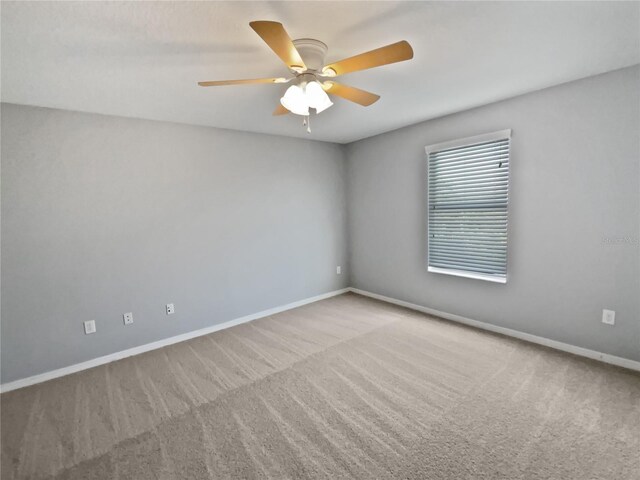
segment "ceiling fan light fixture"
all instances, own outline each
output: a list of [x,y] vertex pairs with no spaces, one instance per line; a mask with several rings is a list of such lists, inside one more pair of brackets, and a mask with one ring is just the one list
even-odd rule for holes
[[299,85],[291,85],[286,91],[284,95],[280,100],[281,105],[294,114],[306,116],[309,115],[309,104],[304,91]]

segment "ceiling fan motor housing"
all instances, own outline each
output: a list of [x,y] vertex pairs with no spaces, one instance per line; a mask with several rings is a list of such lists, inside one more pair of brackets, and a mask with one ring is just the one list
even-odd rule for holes
[[306,38],[293,40],[293,44],[298,51],[307,68],[307,71],[317,72],[321,72],[321,70],[325,64],[325,59],[328,48],[326,44],[318,40]]

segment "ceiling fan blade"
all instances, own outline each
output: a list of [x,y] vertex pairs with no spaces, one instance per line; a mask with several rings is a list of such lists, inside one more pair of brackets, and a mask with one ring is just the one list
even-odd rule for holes
[[324,88],[327,93],[335,95],[345,99],[359,104],[363,106],[369,106],[379,100],[380,96],[357,88],[333,82],[324,82]]
[[276,116],[291,113],[289,112],[290,111],[280,104],[279,104],[275,110],[274,110],[272,115]]
[[339,61],[328,65],[323,68],[323,73],[329,76],[335,76],[385,65],[407,60],[413,58],[413,50],[409,43],[405,41],[401,41],[396,43]]
[[198,85],[203,86],[221,86],[228,85],[251,84],[277,83],[286,83],[288,80],[284,78],[262,78],[260,79],[252,79],[232,80],[214,81],[210,81],[198,82]]
[[251,28],[259,35],[290,69],[301,72],[307,69],[300,55],[286,31],[281,23],[270,21],[255,21],[250,23]]

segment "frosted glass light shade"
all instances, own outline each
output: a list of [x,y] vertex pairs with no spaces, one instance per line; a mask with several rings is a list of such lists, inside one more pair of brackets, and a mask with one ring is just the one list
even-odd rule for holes
[[316,113],[320,113],[328,108],[333,105],[329,97],[322,87],[320,83],[316,81],[314,81],[307,84],[305,91],[308,102],[310,107],[316,109]]
[[286,109],[295,114],[305,116],[309,115],[309,108],[314,108],[318,114],[333,105],[329,97],[322,87],[321,83],[317,81],[312,81],[302,86],[296,85],[290,86],[286,91],[280,102]]
[[296,85],[291,85],[286,91],[284,96],[280,100],[281,103],[286,109],[295,114],[304,116],[309,115],[309,104],[305,93],[303,89]]

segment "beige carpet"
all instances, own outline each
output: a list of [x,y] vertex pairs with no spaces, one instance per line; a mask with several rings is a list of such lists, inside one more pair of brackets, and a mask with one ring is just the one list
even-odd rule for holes
[[2,479],[220,479],[224,478],[497,479],[635,479],[640,478],[640,374],[451,323],[349,293],[244,325],[1,396]]

